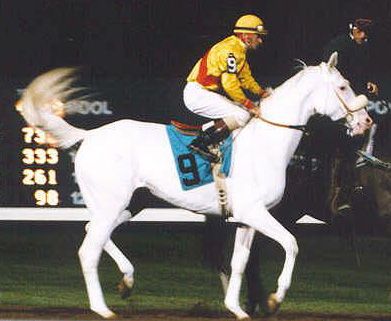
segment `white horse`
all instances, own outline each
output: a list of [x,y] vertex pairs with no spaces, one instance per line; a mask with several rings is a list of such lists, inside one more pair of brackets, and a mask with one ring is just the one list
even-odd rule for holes
[[[72,126],[60,117],[67,112],[65,102],[75,90],[72,86],[71,70],[63,68],[51,71],[36,78],[26,89],[17,107],[27,122],[48,132],[58,143],[60,147],[67,148],[82,140],[75,161],[75,172],[79,186],[87,207],[92,215],[85,238],[79,250],[79,255],[87,289],[91,309],[106,319],[116,316],[106,305],[97,272],[99,261],[103,248],[113,257],[123,273],[125,286],[132,286],[134,268],[128,259],[124,256],[110,239],[110,235],[117,226],[129,218],[130,213],[125,210],[135,190],[140,187],[146,187],[155,195],[177,206],[194,212],[221,215],[214,183],[186,191],[181,188],[165,125],[128,120],[122,120],[88,131]],[[345,117],[352,134],[361,134],[371,125],[372,121],[365,110],[366,96],[356,96],[349,85],[336,68],[338,54],[334,53],[327,63],[306,67],[274,90],[273,94],[262,102],[262,119],[254,119],[236,135],[233,145],[233,160],[230,174],[226,181],[230,208],[236,221],[245,225],[237,230],[231,265],[232,271],[224,302],[226,307],[239,319],[249,318],[239,305],[239,297],[243,272],[249,255],[249,251],[255,230],[278,242],[285,251],[285,262],[278,280],[277,290],[269,298],[270,307],[275,311],[283,300],[290,285],[298,247],[295,237],[289,232],[269,213],[269,209],[280,201],[284,193],[286,169],[303,133],[288,125],[305,125],[311,115],[318,113],[328,115],[334,120]]]

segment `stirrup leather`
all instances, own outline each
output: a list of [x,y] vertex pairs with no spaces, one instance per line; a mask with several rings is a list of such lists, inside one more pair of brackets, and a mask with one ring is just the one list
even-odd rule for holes
[[201,144],[196,144],[198,143],[194,141],[188,145],[189,148],[195,152],[201,155],[211,162],[214,163],[216,163],[220,161],[220,155],[215,152],[216,150],[220,150],[218,148],[214,148],[209,146],[203,146],[201,142]]

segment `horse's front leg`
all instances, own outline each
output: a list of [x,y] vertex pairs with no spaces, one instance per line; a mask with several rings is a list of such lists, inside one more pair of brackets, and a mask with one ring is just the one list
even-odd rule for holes
[[251,228],[245,227],[237,228],[233,252],[231,262],[231,275],[228,286],[224,302],[226,307],[240,320],[245,319],[250,317],[246,312],[241,309],[239,301],[240,295],[240,290],[244,271],[249,257],[250,251],[251,246],[255,231]]
[[276,312],[285,297],[287,291],[291,284],[291,280],[297,254],[298,254],[298,246],[295,237],[276,220],[263,205],[261,205],[253,210],[246,212],[247,215],[243,215],[241,222],[251,227],[279,243],[285,251],[285,260],[283,268],[278,280],[278,285],[276,293],[270,294],[268,302],[269,313],[272,313]]

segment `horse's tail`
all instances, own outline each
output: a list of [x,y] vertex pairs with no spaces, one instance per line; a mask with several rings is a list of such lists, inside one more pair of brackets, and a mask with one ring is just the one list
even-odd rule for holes
[[49,136],[49,142],[63,148],[68,148],[85,138],[87,131],[73,126],[68,123],[62,118],[68,113],[67,105],[74,100],[69,97],[73,97],[75,93],[79,91],[79,88],[71,86],[75,79],[75,68],[58,68],[43,74],[35,78],[24,91],[22,96],[16,105],[16,109],[18,110],[29,125],[44,130]]

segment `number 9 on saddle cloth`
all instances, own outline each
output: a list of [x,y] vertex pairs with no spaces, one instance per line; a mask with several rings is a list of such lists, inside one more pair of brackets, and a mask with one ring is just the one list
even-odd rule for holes
[[[194,134],[182,132],[173,125],[167,125],[166,128],[174,158],[179,179],[183,190],[189,190],[213,182],[213,177],[211,169],[211,163],[201,155],[191,150],[188,146],[194,139]],[[232,136],[228,136],[219,146],[220,151],[222,155],[221,160],[222,164],[221,168],[221,172],[228,176],[231,167],[232,145]]]

